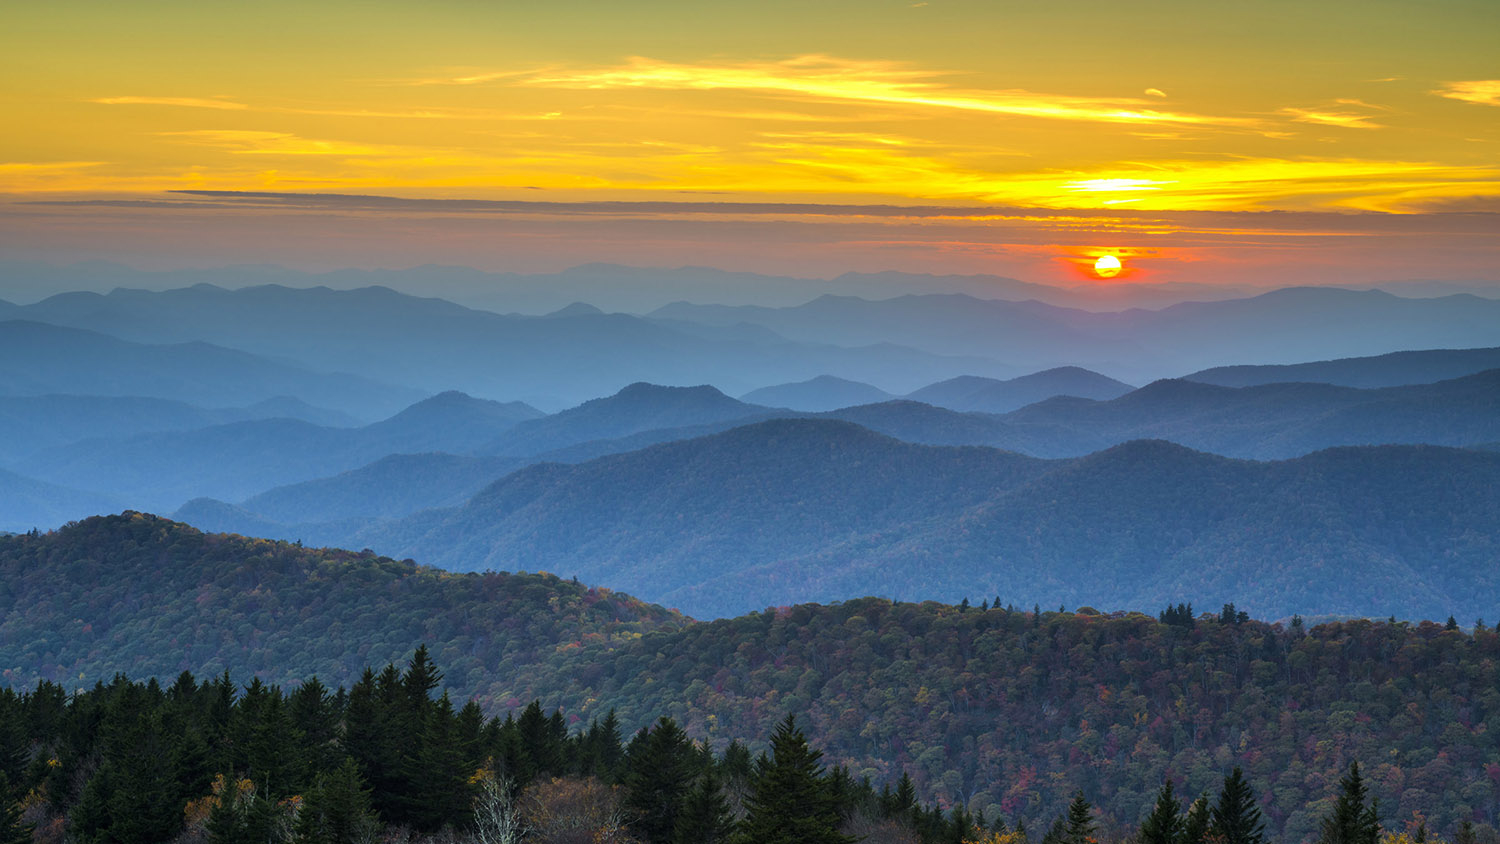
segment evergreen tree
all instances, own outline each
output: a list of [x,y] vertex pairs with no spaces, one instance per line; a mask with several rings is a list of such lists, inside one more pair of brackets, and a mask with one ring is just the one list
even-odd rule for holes
[[377,818],[371,809],[370,796],[360,777],[358,767],[352,758],[346,756],[342,763],[330,771],[320,775],[315,785],[306,796],[297,818],[296,830],[298,844],[362,844],[372,838],[378,827]]
[[727,840],[733,829],[733,818],[728,801],[723,794],[717,777],[712,770],[705,772],[685,798],[675,824],[672,841],[676,844],[719,844]]
[[22,821],[22,809],[18,801],[17,789],[12,788],[11,782],[4,772],[0,769],[0,844],[31,844],[34,825]]
[[1211,819],[1212,813],[1207,795],[1203,794],[1198,797],[1189,808],[1185,816],[1181,836],[1181,844],[1203,844],[1211,826]]
[[840,817],[820,763],[821,753],[809,747],[793,716],[789,715],[777,728],[771,739],[772,757],[759,763],[744,803],[746,812],[734,839],[743,844],[853,844],[854,838],[839,833]]
[[626,760],[626,795],[624,804],[634,817],[631,828],[653,842],[670,842],[695,772],[695,751],[692,743],[671,718],[663,717],[640,741],[632,743],[632,751]]
[[1223,838],[1224,844],[1264,844],[1265,838],[1262,814],[1239,767],[1235,767],[1225,781],[1217,802],[1211,811],[1211,831]]
[[1379,838],[1380,827],[1377,807],[1373,801],[1367,807],[1366,802],[1368,791],[1363,781],[1357,762],[1352,762],[1348,772],[1340,781],[1340,793],[1332,812],[1322,820],[1319,844],[1376,844]]
[[1168,779],[1159,791],[1153,811],[1141,824],[1139,835],[1140,844],[1180,844],[1186,822],[1181,810],[1182,806],[1174,794],[1172,781]]
[[1068,809],[1066,826],[1065,839],[1068,844],[1089,844],[1095,840],[1096,823],[1093,817],[1091,804],[1086,800],[1082,792],[1078,790]]
[[459,743],[455,727],[455,717],[449,697],[445,692],[431,709],[426,726],[418,746],[410,779],[405,815],[416,828],[425,831],[436,831],[448,823],[460,828],[469,825],[469,811],[474,796],[468,782],[471,772],[465,769],[463,750]]

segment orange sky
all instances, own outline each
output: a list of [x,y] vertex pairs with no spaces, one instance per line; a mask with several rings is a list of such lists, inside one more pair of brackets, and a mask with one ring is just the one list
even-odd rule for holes
[[[726,4],[673,2],[203,4],[64,2],[8,8],[0,35],[0,93],[11,127],[0,136],[0,248],[10,257],[59,262],[106,257],[148,267],[258,262],[318,267],[463,263],[487,269],[545,270],[593,260],[660,266],[690,263],[806,275],[877,269],[990,272],[1055,283],[1085,282],[1094,258],[1107,251],[1126,260],[1119,281],[1341,282],[1418,278],[1500,280],[1500,81],[1492,40],[1500,25],[1500,4],[1485,0],[1224,4],[1176,2],[859,2]],[[549,203],[545,206],[336,201],[177,193],[186,190]]]

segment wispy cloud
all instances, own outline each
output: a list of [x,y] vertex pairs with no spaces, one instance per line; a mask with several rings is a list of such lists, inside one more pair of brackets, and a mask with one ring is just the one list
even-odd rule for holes
[[1336,99],[1330,105],[1318,107],[1288,107],[1280,109],[1279,113],[1290,117],[1298,122],[1357,129],[1376,129],[1385,128],[1384,124],[1375,123],[1369,111],[1389,111],[1382,107],[1369,104],[1357,99]]
[[90,102],[109,105],[144,105],[229,110],[248,110],[250,106],[225,99],[214,99],[186,97],[131,96],[118,96],[92,99]]
[[179,138],[186,142],[222,148],[241,154],[367,156],[388,156],[394,154],[410,154],[407,150],[397,147],[303,138],[289,133],[248,130],[187,130],[157,133],[165,137]]
[[938,83],[937,79],[948,74],[890,61],[857,61],[819,55],[808,55],[782,61],[684,64],[636,56],[620,66],[582,69],[545,69],[524,73],[470,73],[445,79],[415,79],[412,84],[476,84],[507,79],[518,85],[581,89],[733,90],[824,102],[874,104],[921,110],[948,110],[1046,119],[1127,124],[1189,124],[1246,127],[1260,123],[1251,118],[1204,115],[1155,109],[1145,100],[1134,97],[1088,97],[1012,89],[962,89]]
[[1500,80],[1476,80],[1472,81],[1443,82],[1443,88],[1431,92],[1443,97],[1481,105],[1500,106]]
[[1149,96],[1160,98],[1168,97],[1166,93],[1160,89],[1156,88],[1147,88],[1143,93]]
[[512,113],[480,108],[405,109],[376,109],[320,106],[251,104],[225,99],[159,96],[116,96],[87,100],[95,104],[160,106],[245,111],[261,113],[364,118],[439,119],[472,120],[552,120],[564,116],[559,112]]

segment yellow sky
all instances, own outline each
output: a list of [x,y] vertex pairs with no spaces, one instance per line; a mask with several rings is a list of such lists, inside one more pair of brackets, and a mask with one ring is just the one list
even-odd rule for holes
[[[9,128],[0,137],[0,190],[13,204],[39,198],[152,196],[183,189],[584,202],[674,200],[1135,209],[1150,211],[1368,211],[1406,214],[1500,209],[1500,66],[1494,48],[1500,5],[1492,0],[1264,2],[820,2],[521,2],[115,3],[10,4],[0,14],[0,96]],[[9,221],[60,232],[56,206],[10,207]]]

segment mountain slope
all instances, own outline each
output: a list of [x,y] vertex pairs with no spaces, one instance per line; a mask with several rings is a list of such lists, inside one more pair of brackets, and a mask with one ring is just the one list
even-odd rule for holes
[[443,300],[410,296],[382,287],[341,290],[264,285],[233,290],[199,285],[163,292],[118,289],[106,295],[87,293],[63,294],[20,309],[27,318],[109,333],[142,343],[205,340],[254,353],[290,359],[312,368],[353,373],[418,386],[430,392],[458,389],[476,395],[524,400],[550,409],[602,395],[639,380],[676,384],[715,383],[741,391],[757,385],[796,380],[826,373],[863,380],[878,376],[912,386],[969,370],[990,374],[1010,371],[991,360],[946,357],[874,341],[865,348],[845,348],[815,339],[795,342],[769,334],[752,338],[730,332],[689,332],[628,314],[571,311],[536,317],[472,310]]
[[579,726],[614,709],[626,735],[665,714],[718,749],[739,738],[759,753],[772,726],[792,713],[828,761],[885,784],[909,773],[920,795],[1041,829],[1081,788],[1108,818],[1132,823],[1149,810],[1155,791],[1168,775],[1189,795],[1218,786],[1228,765],[1243,766],[1274,833],[1284,840],[1312,840],[1338,778],[1356,758],[1388,818],[1422,817],[1437,830],[1500,821],[1495,691],[1500,685],[1500,636],[1486,626],[1470,633],[1430,623],[1352,621],[1314,626],[1269,624],[1206,615],[1172,626],[1141,613],[1051,612],[859,599],[828,606],[793,606],[698,624],[622,595],[545,575],[454,575],[374,556],[215,535],[149,516],[124,513],[39,536],[0,537],[0,661],[6,686],[26,690],[45,677],[68,691],[125,670],[169,684],[180,671],[293,686],[316,674],[329,686],[350,685],[365,665],[400,664],[425,642],[456,702],[474,695],[491,714],[514,712],[534,697]]
[[802,382],[764,387],[741,396],[742,401],[767,407],[784,408],[812,412],[833,410],[844,407],[887,401],[895,397],[869,384],[824,375]]
[[1500,435],[1500,369],[1437,383],[1365,390],[1321,384],[1274,384],[1230,389],[1186,380],[1159,381],[1107,403],[1062,399],[1049,400],[1000,417],[1018,440],[996,439],[996,444],[1012,444],[1026,452],[1047,456],[1080,455],[1136,438],[1160,438],[1214,453],[1257,459],[1283,459],[1338,445],[1425,444],[1460,446],[1493,440]]
[[1500,345],[1500,301],[1468,295],[1408,299],[1380,291],[1358,291],[1333,288],[1288,288],[1246,298],[1180,303],[1156,310],[1133,309],[1100,313],[1039,303],[1002,301],[957,294],[911,295],[876,301],[844,296],[824,296],[801,306],[777,308],[674,305],[653,312],[653,316],[721,325],[753,323],[795,340],[858,344],[891,342],[946,355],[977,356],[1029,369],[1073,365],[1106,372],[1139,383],[1195,369],[1255,361],[1276,365],[1406,350]]
[[[171,511],[187,500],[204,497],[236,502],[277,487],[338,475],[393,454],[473,450],[524,419],[536,418],[540,413],[527,406],[478,400],[459,393],[446,393],[423,401],[386,420],[359,428],[331,428],[291,419],[269,419],[210,426],[193,430],[88,440],[36,453],[17,463],[19,469],[44,480],[73,487],[109,491],[135,508]],[[360,494],[364,500],[341,507],[337,502],[308,500],[306,492],[292,494],[307,521],[308,514],[385,515],[401,500],[446,503],[474,490],[471,475],[450,478],[407,462],[394,468],[416,470],[403,474],[387,466],[368,475],[336,481],[322,491],[337,495]],[[506,470],[503,461],[483,461],[470,468],[492,481]],[[390,494],[360,487],[385,482],[413,484]],[[387,503],[367,507],[371,495]]]
[[969,505],[1040,470],[1043,462],[994,450],[928,448],[902,443],[849,424],[826,420],[774,420],[691,441],[670,443],[573,466],[544,464],[524,469],[492,485],[426,533],[403,536],[403,524],[375,530],[361,540],[448,568],[540,569],[574,574],[658,594],[777,555],[795,554],[893,523],[900,523]]
[[535,455],[592,441],[616,439],[647,431],[685,427],[746,418],[768,410],[730,398],[712,386],[680,387],[661,386],[642,382],[629,385],[611,396],[595,399],[544,418],[521,423],[486,445],[481,453],[518,457]]
[[682,625],[683,618],[625,596],[583,587],[543,575],[457,575],[358,553],[212,534],[148,515],[128,512],[123,515],[91,518],[56,533],[0,538],[0,661],[9,666],[28,666],[19,675],[7,668],[6,680],[25,684],[41,677],[73,685],[107,679],[127,664],[137,673],[169,677],[184,669],[211,675],[226,668],[279,683],[296,683],[314,672],[334,682],[350,683],[366,665],[404,659],[419,643],[432,643],[435,656],[446,662],[456,691],[497,701],[532,696],[532,674],[518,668],[545,662],[561,643],[583,639],[599,642]]
[[94,513],[107,512],[116,508],[119,502],[108,496],[58,486],[0,469],[0,531],[24,532],[36,528],[48,528]]
[[365,378],[339,374],[326,374],[204,342],[152,345],[122,340],[110,334],[14,319],[0,324],[0,395],[29,396],[56,394],[107,396],[141,396],[181,401],[202,407],[230,407],[291,395],[314,405],[329,407],[363,418],[382,417],[421,397],[421,392]]
[[1396,352],[1384,355],[1273,366],[1226,366],[1203,370],[1182,377],[1187,380],[1232,387],[1288,382],[1315,382],[1362,388],[1372,388],[1431,383],[1465,376],[1500,367],[1500,348],[1440,349]]
[[91,438],[128,436],[148,432],[189,430],[219,424],[257,419],[291,418],[334,427],[352,426],[358,423],[346,414],[318,408],[292,397],[273,397],[244,408],[207,409],[172,400],[130,396],[36,395],[32,396],[0,396],[0,461],[14,461],[37,451]]
[[1021,603],[1151,606],[1186,596],[1207,603],[1235,601],[1264,616],[1327,612],[1382,616],[1400,610],[1426,614],[1495,615],[1488,599],[1500,586],[1489,560],[1500,539],[1500,456],[1482,451],[1420,447],[1338,449],[1276,464],[1230,460],[1162,442],[1132,443],[1081,459],[1048,462],[990,449],[915,446],[832,420],[777,420],[571,466],[543,464],[509,475],[455,510],[433,512],[357,534],[356,543],[453,569],[543,569],[617,586],[699,615],[728,615],[788,601],[829,601],[866,594],[955,600],[965,593],[1000,594]]
[[1098,400],[1118,398],[1134,389],[1129,384],[1077,367],[1060,367],[1004,381],[973,376],[962,376],[925,387],[908,395],[907,399],[961,411],[973,411],[1001,414],[1056,396],[1070,396]]

